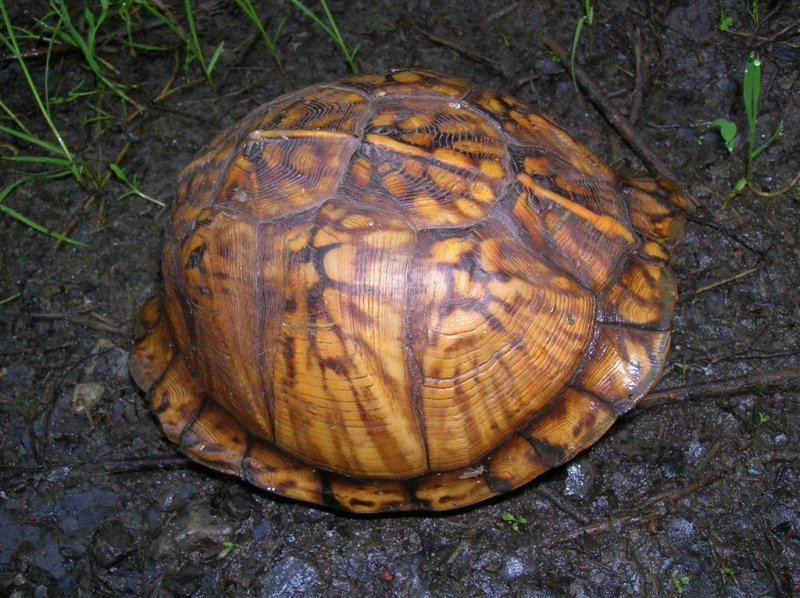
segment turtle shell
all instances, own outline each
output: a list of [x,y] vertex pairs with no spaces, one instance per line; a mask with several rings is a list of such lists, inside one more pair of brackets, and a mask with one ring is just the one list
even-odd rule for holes
[[142,333],[132,352],[130,366],[135,381],[145,390],[167,437],[193,460],[284,496],[349,511],[442,510],[463,507],[518,487],[590,446],[657,381],[668,349],[677,286],[667,264],[670,247],[683,235],[684,197],[672,182],[617,174],[556,124],[521,101],[462,80],[430,72],[408,70],[350,78],[302,89],[263,105],[213,140],[181,173],[163,251],[163,290],[142,307]]

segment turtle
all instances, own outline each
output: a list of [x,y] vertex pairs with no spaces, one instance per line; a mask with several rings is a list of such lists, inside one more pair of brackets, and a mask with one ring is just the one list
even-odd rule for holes
[[520,100],[459,78],[422,70],[396,70],[381,74],[356,76],[300,89],[262,105],[210,142],[180,173],[163,246],[161,290],[140,309],[139,334],[130,354],[131,377],[146,394],[167,438],[192,460],[284,497],[350,512],[441,511],[466,507],[520,487],[593,444],[658,381],[667,356],[677,292],[668,259],[683,235],[686,197],[674,181],[647,174],[617,173],[553,121]]

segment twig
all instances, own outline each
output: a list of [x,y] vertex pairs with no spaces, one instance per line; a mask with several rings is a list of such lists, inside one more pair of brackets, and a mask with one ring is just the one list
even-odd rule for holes
[[631,107],[628,117],[629,122],[633,125],[638,121],[641,110],[644,92],[644,86],[646,78],[646,72],[645,74],[646,64],[643,55],[641,36],[640,29],[636,27],[633,34],[633,44],[635,63],[635,81]]
[[496,72],[506,76],[510,75],[506,68],[498,62],[481,55],[473,51],[468,48],[448,39],[439,36],[424,30],[420,30],[431,42],[448,48],[474,61],[484,65]]
[[685,497],[703,487],[716,481],[719,476],[710,476],[695,481],[684,487],[677,488],[651,497],[639,507],[631,511],[624,512],[605,520],[592,523],[547,537],[538,545],[543,546],[550,546],[576,540],[585,536],[594,537],[607,533],[619,526],[646,523],[663,516],[668,513]]
[[740,395],[757,392],[772,392],[780,390],[800,390],[800,368],[785,368],[774,371],[752,374],[704,383],[681,386],[649,394],[636,405],[640,408],[648,408],[697,399],[706,399]]
[[[651,147],[636,131],[627,119],[607,102],[602,91],[583,70],[576,66],[574,75],[577,81],[586,94],[589,100],[601,113],[641,159],[650,170],[665,178],[674,181],[678,180],[667,164],[659,157]],[[558,56],[564,66],[569,64],[569,57],[565,48],[548,36],[544,36],[543,43]]]
[[751,275],[760,269],[760,267],[756,266],[723,279],[699,287],[692,292],[681,294],[681,300],[692,298],[700,294],[731,283],[736,282]]

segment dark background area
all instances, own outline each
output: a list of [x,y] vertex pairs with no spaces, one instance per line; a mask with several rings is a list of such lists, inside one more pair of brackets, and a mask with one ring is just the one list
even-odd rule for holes
[[[127,189],[113,177],[98,191],[88,191],[69,179],[30,183],[15,190],[4,203],[45,226],[88,244],[85,248],[60,243],[0,213],[0,301],[0,370],[0,594],[22,596],[97,596],[118,595],[393,596],[789,596],[800,587],[800,424],[797,388],[763,389],[633,411],[587,452],[511,495],[454,514],[356,518],[288,501],[188,463],[164,437],[125,368],[138,306],[158,288],[159,250],[168,211],[136,196],[118,198]],[[797,188],[769,200],[746,191],[722,206],[745,167],[747,121],[742,100],[742,75],[748,53],[758,50],[762,72],[757,141],[764,142],[783,120],[784,133],[755,161],[751,181],[759,188],[776,190],[797,175],[800,165],[800,11],[795,1],[760,2],[758,24],[749,13],[754,3],[735,0],[651,2],[618,0],[595,4],[593,24],[582,32],[576,60],[657,152],[700,205],[673,260],[681,292],[670,357],[660,389],[800,367],[800,195]],[[285,18],[278,45],[286,73],[281,73],[252,25],[232,1],[195,2],[197,30],[206,57],[224,40],[211,87],[169,29],[132,4],[133,38],[163,49],[130,53],[123,23],[113,12],[97,40],[97,53],[144,111],[137,115],[109,91],[52,106],[54,118],[70,146],[100,173],[130,144],[119,163],[145,193],[169,205],[178,171],[212,137],[258,105],[297,87],[347,76],[348,67],[332,40],[287,1],[254,3],[270,32]],[[362,73],[413,66],[445,72],[516,95],[550,115],[615,168],[643,168],[639,160],[572,82],[568,73],[541,41],[545,34],[569,47],[582,7],[580,2],[331,1],[331,10],[349,46],[361,45],[355,61]],[[48,136],[17,63],[4,47],[0,67],[0,96],[37,134]],[[88,92],[99,86],[78,51],[56,44],[49,66],[50,96],[64,97],[79,84]],[[28,29],[49,10],[43,2],[9,2],[11,22]],[[46,42],[20,41],[39,88],[44,84]],[[721,117],[736,122],[740,131],[731,155],[710,121]],[[5,156],[31,148],[0,132],[0,151]],[[21,165],[0,162],[0,184],[8,185]],[[175,22],[187,28],[182,2],[171,2]],[[83,3],[71,2],[69,9],[80,26]],[[504,512],[528,520],[514,531]],[[725,32],[719,26],[725,15],[733,21]]]

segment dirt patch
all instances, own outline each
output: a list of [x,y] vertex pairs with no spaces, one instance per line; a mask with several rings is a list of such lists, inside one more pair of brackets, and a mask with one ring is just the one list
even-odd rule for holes
[[[22,293],[0,308],[0,587],[5,595],[330,595],[449,596],[790,595],[800,587],[800,425],[797,391],[760,392],[635,411],[577,460],[506,497],[452,515],[361,518],[333,513],[278,498],[188,463],[167,443],[125,368],[137,308],[158,286],[159,248],[168,212],[140,198],[116,199],[125,189],[113,180],[93,198],[68,179],[24,185],[5,203],[46,226],[89,244],[85,249],[56,243],[5,215],[0,218],[0,299]],[[702,206],[689,221],[687,238],[673,260],[682,294],[677,310],[671,357],[660,389],[800,365],[800,204],[797,190],[767,201],[746,192],[722,210],[725,196],[744,170],[744,134],[731,156],[709,121],[723,116],[747,130],[740,81],[749,51],[758,50],[763,68],[757,139],[762,142],[783,122],[784,134],[756,160],[752,181],[763,189],[777,189],[800,170],[800,37],[793,2],[762,2],[757,26],[746,8],[754,3],[714,1],[660,3],[609,2],[596,5],[593,26],[585,28],[577,60],[626,115],[642,98],[636,125]],[[148,194],[169,204],[177,171],[213,136],[259,104],[294,88],[348,74],[337,48],[286,2],[257,7],[270,28],[287,18],[279,44],[286,72],[281,75],[251,25],[230,2],[202,2],[196,12],[206,54],[225,40],[212,91],[192,64],[188,85],[181,51],[127,51],[120,22],[110,21],[98,49],[146,112],[129,122],[110,93],[55,106],[54,115],[69,143],[95,167],[107,164],[129,142],[122,164]],[[362,43],[357,60],[362,73],[411,66],[447,72],[514,94],[544,110],[615,167],[642,168],[639,161],[581,94],[576,96],[571,79],[541,43],[541,31],[569,46],[581,6],[558,9],[536,2],[440,2],[331,3],[339,26],[351,44]],[[51,64],[50,85],[54,97],[97,85],[78,53],[60,47]],[[0,68],[2,99],[30,124],[39,119],[16,62],[4,58]],[[174,47],[175,37],[141,13],[133,35],[144,44]],[[32,52],[27,63],[41,88],[45,61]],[[15,7],[10,18],[28,28],[36,9]],[[177,66],[176,92],[154,102]],[[501,516],[505,511],[528,519],[516,532]],[[729,31],[719,30],[724,15],[734,19]]]

